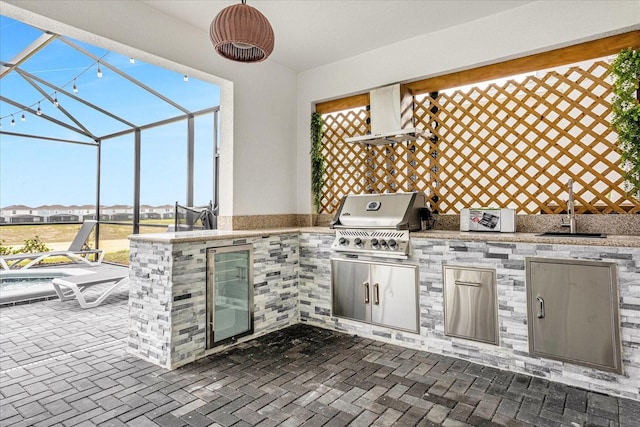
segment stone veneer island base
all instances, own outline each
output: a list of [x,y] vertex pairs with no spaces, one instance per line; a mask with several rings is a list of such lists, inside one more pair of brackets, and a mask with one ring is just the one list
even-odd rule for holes
[[206,348],[206,310],[207,306],[206,283],[206,252],[208,248],[253,244],[254,270],[254,334],[244,339],[249,339],[298,323],[297,273],[299,264],[298,255],[298,230],[294,232],[234,238],[227,232],[187,232],[132,236],[130,246],[130,283],[128,352],[165,368],[173,369],[201,358],[214,351]]
[[[391,343],[411,349],[424,350],[518,373],[523,373],[611,395],[640,400],[640,236],[610,236],[606,239],[566,240],[545,238],[523,233],[504,234],[490,233],[484,235],[455,232],[419,232],[412,235],[413,256],[404,262],[419,265],[419,286],[420,332],[416,334],[331,316],[331,291],[330,258],[338,256],[330,250],[334,232],[325,228],[289,229],[241,231],[209,231],[131,236],[131,267],[129,352],[171,370],[224,348],[206,349],[206,248],[252,243],[254,251],[254,334],[240,339],[244,341],[299,322]],[[617,374],[530,355],[528,348],[527,312],[524,259],[531,256],[612,261],[618,265],[618,286],[622,348],[623,374]],[[497,273],[499,337],[499,345],[493,345],[444,335],[442,264],[495,268]]]

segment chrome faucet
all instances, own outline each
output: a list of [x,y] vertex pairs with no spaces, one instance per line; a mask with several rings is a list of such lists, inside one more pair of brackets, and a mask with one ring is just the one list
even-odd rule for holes
[[573,180],[569,179],[567,184],[568,186],[568,193],[569,197],[567,203],[567,209],[566,222],[564,217],[562,220],[562,227],[570,227],[570,233],[574,235],[577,231],[577,228],[575,210],[574,199],[573,184]]

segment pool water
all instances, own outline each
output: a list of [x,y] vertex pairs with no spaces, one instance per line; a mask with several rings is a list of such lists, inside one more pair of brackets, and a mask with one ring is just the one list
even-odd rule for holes
[[54,278],[80,274],[88,274],[87,270],[79,268],[51,269],[53,268],[38,268],[24,271],[0,271],[0,305],[52,296],[56,295],[51,282]]
[[0,292],[32,288],[33,286],[44,285],[49,285],[54,278],[59,277],[63,277],[67,275],[60,274],[55,276],[51,275],[46,277],[4,277],[0,276]]

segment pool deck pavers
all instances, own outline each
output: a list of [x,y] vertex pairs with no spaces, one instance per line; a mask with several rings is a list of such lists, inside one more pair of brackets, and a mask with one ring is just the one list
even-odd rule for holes
[[0,426],[298,426],[469,426],[640,426],[640,402],[608,396],[525,375],[498,370],[453,358],[409,349],[300,324],[256,339],[170,372],[126,353],[126,339],[128,332],[128,291],[124,285],[97,308],[83,311],[75,301],[64,302],[52,300],[0,308]]

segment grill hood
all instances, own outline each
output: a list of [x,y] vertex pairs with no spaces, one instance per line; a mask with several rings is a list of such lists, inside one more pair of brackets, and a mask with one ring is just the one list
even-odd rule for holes
[[344,142],[351,143],[359,143],[373,145],[378,145],[391,144],[408,141],[414,141],[422,137],[423,131],[419,130],[414,127],[406,128],[402,128],[401,116],[402,112],[400,90],[400,84],[395,84],[370,91],[370,107],[371,133],[367,135],[345,138]]
[[421,192],[406,193],[368,194],[350,195],[344,196],[334,219],[330,224],[330,228],[376,228],[417,231],[421,229],[420,208],[426,208],[426,195]]

